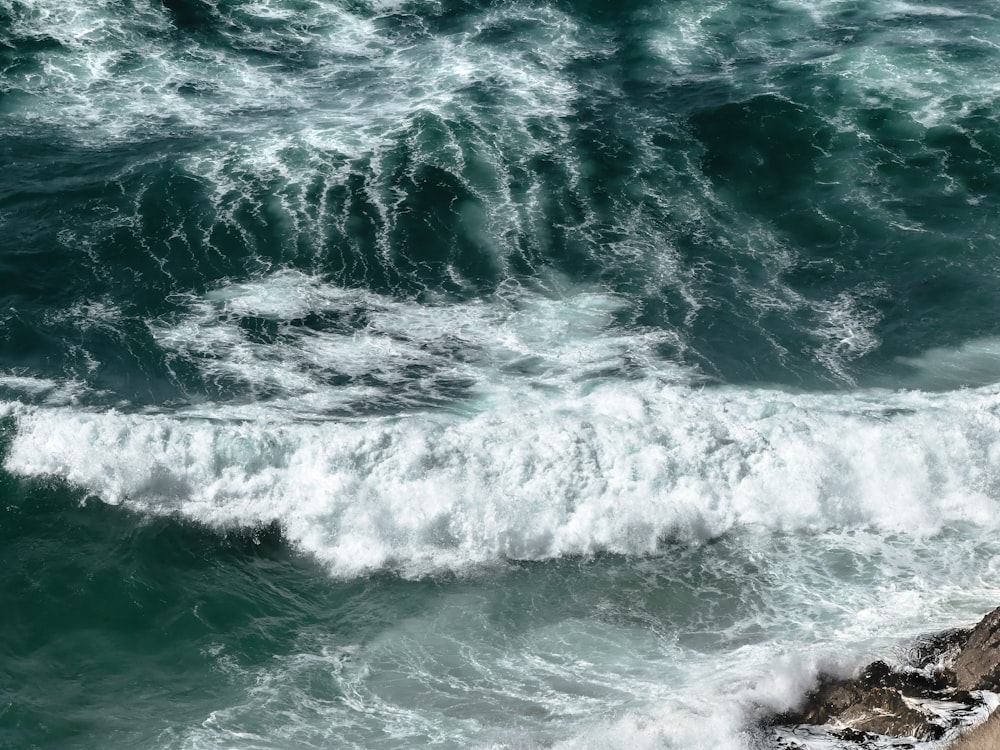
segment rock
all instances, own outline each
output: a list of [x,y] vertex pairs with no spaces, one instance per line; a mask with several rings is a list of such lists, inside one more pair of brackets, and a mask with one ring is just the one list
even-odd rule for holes
[[987,720],[959,738],[955,743],[949,746],[949,750],[995,750],[1000,747],[1000,713],[994,712]]
[[866,693],[860,701],[840,714],[839,720],[854,730],[894,737],[913,737],[920,740],[939,739],[946,730],[929,716],[909,706],[898,692],[885,688],[875,688]]
[[[806,696],[801,708],[772,718],[765,723],[773,727],[800,725],[825,726],[830,735],[868,747],[876,734],[894,738],[911,737],[917,740],[938,740],[957,720],[922,712],[920,707],[923,700],[944,701],[959,709],[980,705],[982,700],[969,691],[986,690],[1000,692],[1000,607],[986,615],[972,630],[953,630],[920,639],[909,654],[910,666],[895,670],[883,661],[875,661],[865,667],[856,677],[847,680],[822,675],[818,687]],[[961,715],[962,711],[957,709],[951,716]],[[978,750],[981,745],[968,745]],[[1000,727],[1000,719],[993,722]]]
[[953,668],[957,687],[964,690],[986,690],[997,691],[1000,687],[1000,607],[987,615],[973,628],[955,660]]
[[920,680],[915,687],[908,684],[909,675],[892,671],[884,662],[878,661],[869,665],[858,678],[846,680],[826,679],[808,696],[802,709],[780,716],[779,724],[834,724],[855,733],[870,733],[896,737],[914,737],[918,739],[937,739],[943,735],[945,729],[934,721],[934,717],[925,714],[910,706],[903,697],[912,688],[923,695],[925,688]]

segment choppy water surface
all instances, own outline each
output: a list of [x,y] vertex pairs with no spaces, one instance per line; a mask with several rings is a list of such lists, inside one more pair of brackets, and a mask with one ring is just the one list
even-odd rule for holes
[[1000,304],[1000,16],[989,3],[838,0],[339,2],[332,0],[0,0],[0,696],[0,746],[15,748],[769,748],[754,718],[795,701],[820,669],[848,670],[875,654],[899,661],[916,634],[971,622],[1000,599]]

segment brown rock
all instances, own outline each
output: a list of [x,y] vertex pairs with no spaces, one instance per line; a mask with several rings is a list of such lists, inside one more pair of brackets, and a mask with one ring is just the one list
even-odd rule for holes
[[914,737],[920,739],[935,739],[943,735],[943,728],[934,722],[932,718],[909,706],[896,688],[870,683],[871,674],[880,674],[889,668],[881,662],[872,663],[858,679],[827,681],[808,697],[802,709],[781,716],[779,724],[810,724],[815,725],[835,723],[857,731],[897,737]]
[[1000,689],[1000,608],[997,608],[984,617],[972,630],[954,662],[954,670],[957,686],[964,690],[977,690],[982,689],[995,691]]
[[994,712],[985,722],[976,727],[949,746],[949,750],[997,750],[1000,746],[1000,712]]
[[[948,729],[938,717],[923,713],[912,699],[931,699],[967,707],[980,704],[982,700],[968,691],[983,690],[1000,691],[1000,607],[986,616],[972,630],[953,630],[920,639],[910,653],[909,666],[897,671],[881,661],[872,662],[853,679],[821,678],[819,686],[806,697],[800,709],[772,718],[768,724],[785,726],[799,724],[826,725],[831,734],[866,747],[874,735],[932,740],[941,738]],[[991,738],[1000,737],[1000,719],[993,718],[990,724]],[[970,750],[1000,748],[1000,740],[995,744],[969,744]],[[953,727],[957,719],[953,718],[944,722]]]
[[888,688],[873,688],[866,692],[861,701],[851,706],[839,715],[838,720],[855,730],[894,737],[913,737],[920,740],[939,739],[944,733],[944,727],[932,721],[930,717],[909,706],[898,692]]

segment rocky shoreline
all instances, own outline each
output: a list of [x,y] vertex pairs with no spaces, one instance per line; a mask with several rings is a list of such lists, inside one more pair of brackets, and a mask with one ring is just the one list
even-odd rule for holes
[[[997,700],[991,694],[1000,693],[1000,607],[987,614],[974,628],[948,631],[921,639],[916,645],[907,664],[894,669],[882,661],[875,661],[863,668],[857,676],[845,679],[822,675],[817,687],[807,695],[799,708],[765,719],[764,726],[776,734],[777,747],[793,750],[804,746],[779,730],[816,727],[845,744],[855,744],[860,747],[886,746],[886,740],[938,741],[961,732],[956,728],[969,723],[970,717],[987,713]],[[974,730],[955,739],[949,750],[998,750],[1000,746],[1000,712],[996,712]],[[908,743],[899,745],[894,742],[888,746],[915,747]]]

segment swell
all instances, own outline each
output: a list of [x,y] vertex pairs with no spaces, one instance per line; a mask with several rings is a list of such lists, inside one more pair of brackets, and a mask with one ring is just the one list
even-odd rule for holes
[[[5,324],[0,355],[15,374],[82,380],[113,403],[154,404],[225,396],[179,370],[146,328],[184,315],[185,299],[286,269],[405,302],[496,300],[517,289],[558,301],[572,288],[597,286],[626,302],[616,321],[670,332],[660,356],[719,381],[819,388],[907,384],[907,360],[933,348],[988,336],[997,326],[992,252],[1000,154],[992,80],[998,55],[970,29],[997,23],[990,15],[907,6],[761,5],[634,4],[613,11],[536,4],[260,5],[177,3],[108,14],[95,7],[71,9],[38,0],[6,4],[3,152],[10,162],[0,194],[0,207],[16,252],[3,253],[0,293],[14,313]],[[100,330],[65,310],[115,308],[121,320]]]

